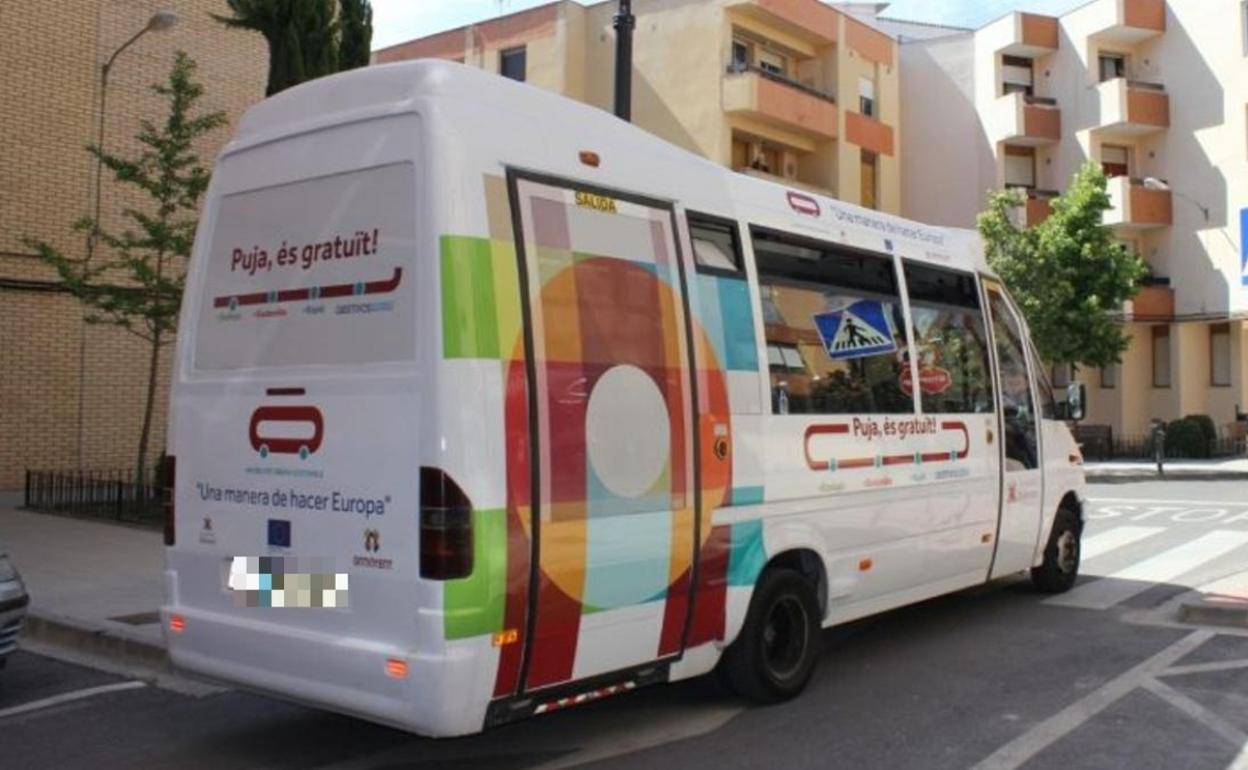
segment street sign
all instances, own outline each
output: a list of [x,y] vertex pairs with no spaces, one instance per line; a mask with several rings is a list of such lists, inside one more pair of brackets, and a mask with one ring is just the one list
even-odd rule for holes
[[870,300],[860,300],[838,310],[815,314],[814,320],[826,351],[832,360],[844,360],[878,355],[895,351],[897,347],[889,315],[881,302]]

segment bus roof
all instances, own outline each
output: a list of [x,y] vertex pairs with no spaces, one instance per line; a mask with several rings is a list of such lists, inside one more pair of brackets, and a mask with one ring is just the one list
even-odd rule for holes
[[[222,157],[265,143],[335,125],[429,109],[449,123],[460,140],[478,143],[488,153],[499,148],[501,163],[584,178],[586,167],[570,164],[567,146],[597,151],[605,161],[587,182],[677,201],[690,209],[739,218],[748,223],[801,233],[877,252],[898,252],[905,256],[972,271],[988,272],[979,235],[971,230],[931,226],[732,170],[668,142],[601,109],[539,88],[454,62],[439,60],[420,60],[370,66],[310,81],[271,97],[247,110]],[[500,151],[505,146],[523,147],[523,156]],[[482,110],[498,113],[496,119],[481,121]]]

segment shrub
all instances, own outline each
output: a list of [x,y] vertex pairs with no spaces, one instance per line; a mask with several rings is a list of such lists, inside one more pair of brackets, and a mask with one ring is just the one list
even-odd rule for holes
[[1184,420],[1194,422],[1200,427],[1202,434],[1210,445],[1217,439],[1217,433],[1214,421],[1209,415],[1200,414],[1198,415],[1187,415]]
[[1200,420],[1189,417],[1171,421],[1167,426],[1165,444],[1166,456],[1172,458],[1205,458],[1209,456],[1210,443]]

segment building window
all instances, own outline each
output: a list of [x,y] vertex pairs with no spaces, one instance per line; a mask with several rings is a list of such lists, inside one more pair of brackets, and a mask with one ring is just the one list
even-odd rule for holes
[[865,149],[861,151],[860,163],[861,167],[860,182],[860,205],[873,209],[878,209],[878,155]]
[[767,72],[780,76],[786,76],[787,70],[787,59],[784,55],[771,51],[758,48],[756,52],[759,68]]
[[1120,177],[1129,175],[1129,151],[1127,147],[1107,144],[1101,146],[1101,164],[1103,171],[1107,177]]
[[749,69],[749,44],[738,39],[733,39],[732,44],[731,61],[730,70],[733,72],[743,72]]
[[1050,374],[1051,381],[1055,387],[1062,388],[1066,388],[1072,382],[1072,375],[1071,366],[1068,362],[1064,364],[1056,364],[1052,366]]
[[875,81],[870,79],[870,77],[859,77],[859,112],[867,117],[876,117],[875,104]]
[[1152,383],[1154,388],[1171,388],[1171,367],[1170,330],[1168,326],[1152,326],[1151,331],[1152,375]]
[[526,47],[521,47],[505,50],[500,53],[500,74],[508,78],[519,81],[526,81]]
[[1031,59],[1006,55],[1002,59],[1002,83],[1003,95],[1014,93],[1021,93],[1030,96],[1034,94],[1034,86],[1033,63]]
[[687,215],[688,225],[698,272],[726,274],[743,278],[741,252],[737,224],[730,220],[691,213]]
[[1212,386],[1227,387],[1232,384],[1231,369],[1231,345],[1230,328],[1228,323],[1210,324],[1210,382]]
[[773,414],[814,414],[913,413],[913,388],[906,356],[906,335],[897,275],[891,258],[847,249],[843,246],[759,228],[751,228],[768,352]]
[[1118,371],[1118,364],[1110,364],[1100,369],[1100,387],[1103,389],[1115,389],[1117,385]]
[[1104,82],[1119,78],[1126,78],[1127,62],[1127,58],[1125,54],[1112,53],[1102,53],[1098,55],[1099,71],[1099,81]]
[[1030,147],[1006,145],[1004,153],[1004,183],[1006,188],[1013,188],[1036,189],[1036,179],[1035,150]]

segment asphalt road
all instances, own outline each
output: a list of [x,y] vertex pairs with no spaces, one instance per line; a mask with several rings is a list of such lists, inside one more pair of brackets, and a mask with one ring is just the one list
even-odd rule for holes
[[355,720],[232,691],[190,694],[26,652],[16,653],[0,676],[0,767],[16,768],[546,768],[582,765],[605,768],[863,767],[868,768],[1168,768],[1248,770],[1248,632],[1173,623],[1175,599],[1186,590],[1248,567],[1248,483],[1174,481],[1094,486],[1082,584],[1060,598],[1033,594],[1025,581],[1012,579],[829,631],[820,668],[804,696],[784,705],[756,709],[722,692],[711,679],[657,687],[505,727],[470,738],[434,742]]

